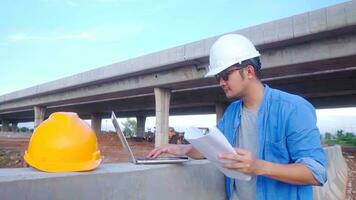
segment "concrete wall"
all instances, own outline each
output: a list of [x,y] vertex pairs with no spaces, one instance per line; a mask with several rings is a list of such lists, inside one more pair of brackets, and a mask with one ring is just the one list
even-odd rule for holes
[[144,199],[152,199],[156,200],[175,199],[209,199],[214,200],[225,199],[224,177],[217,169],[205,160],[201,161],[195,161],[180,165],[134,165],[129,163],[117,164],[104,164],[94,171],[78,173],[44,173],[31,168],[0,169],[0,200],[28,199],[45,200],[67,200],[71,199],[80,200],[84,200],[95,199],[99,200],[120,199],[133,199],[137,200]]
[[[46,199],[61,200],[74,199],[78,200],[97,199],[152,199],[156,200],[165,199],[190,199],[194,200],[199,199],[210,199],[214,200],[225,199],[224,177],[219,171],[206,160],[193,161],[180,165],[134,165],[129,163],[115,164],[104,164],[94,171],[77,173],[44,173],[31,168],[0,169],[0,200],[28,199],[34,199],[39,200]],[[328,159],[328,182],[322,187],[313,187],[314,195],[314,200],[333,200],[344,199],[347,180],[348,170],[346,163],[341,153],[341,148],[338,146],[325,148]]]
[[324,148],[325,152],[326,152],[328,165],[327,169],[328,179],[327,183],[322,187],[314,187],[313,190],[314,195],[314,199],[325,200],[345,200],[347,182],[348,178],[348,169],[346,161],[342,155],[342,151],[340,146],[334,146],[332,147],[328,147]]

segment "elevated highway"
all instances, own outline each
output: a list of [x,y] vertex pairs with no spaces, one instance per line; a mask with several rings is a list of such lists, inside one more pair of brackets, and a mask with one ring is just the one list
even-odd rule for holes
[[[0,96],[0,117],[3,127],[7,127],[9,123],[17,124],[18,122],[33,121],[37,124],[51,113],[58,111],[75,111],[83,118],[91,118],[98,129],[102,117],[108,117],[111,110],[116,110],[119,117],[131,117],[136,116],[141,127],[146,116],[155,116],[164,124],[169,115],[208,113],[217,113],[219,117],[225,107],[229,102],[213,78],[204,78],[208,64],[208,55],[210,47],[219,36],[209,38],[124,61],[25,89]],[[270,86],[303,96],[311,102],[316,108],[323,108],[356,106],[356,2],[352,1],[243,29],[234,32],[242,34],[251,39],[261,53],[262,69],[262,81]],[[166,130],[166,126],[157,124],[162,130]]]

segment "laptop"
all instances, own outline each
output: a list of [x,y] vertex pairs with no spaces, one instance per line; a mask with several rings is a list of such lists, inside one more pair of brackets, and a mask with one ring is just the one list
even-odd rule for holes
[[159,157],[154,159],[142,158],[136,158],[133,153],[124,135],[121,130],[118,122],[114,112],[112,110],[112,122],[114,126],[124,148],[125,148],[129,155],[129,161],[135,164],[167,164],[180,163],[188,161],[188,157],[184,156],[174,157]]

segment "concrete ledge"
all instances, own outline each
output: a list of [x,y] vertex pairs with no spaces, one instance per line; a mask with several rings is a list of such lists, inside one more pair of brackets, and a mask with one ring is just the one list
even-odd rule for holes
[[94,171],[87,172],[65,173],[44,173],[31,168],[3,169],[0,170],[0,192],[2,200],[27,199],[33,199],[40,200],[45,199],[62,200],[74,199],[78,200],[83,199],[156,199],[213,199],[211,200],[225,199],[224,177],[215,167],[205,160],[193,161],[180,165],[134,165],[130,163],[114,164],[104,164]]
[[[206,160],[197,160],[179,165],[134,165],[130,163],[112,164],[107,164],[101,165],[98,169],[89,172],[63,173],[50,173],[40,172],[31,168],[0,169],[0,200],[29,199],[43,200],[45,199],[62,200],[72,199],[79,200],[96,199],[100,200],[123,199],[152,199],[156,200],[165,199],[190,199],[194,200],[199,199],[210,199],[214,200],[225,199],[225,191],[224,176],[211,163]],[[328,161],[327,174],[328,172],[328,181],[323,187],[313,186],[314,200],[328,200],[345,199],[345,193],[347,181],[348,168],[342,154],[340,146],[326,147],[325,150]]]
[[346,193],[346,189],[348,177],[348,169],[347,164],[342,154],[341,146],[333,146],[324,148],[325,152],[327,156],[327,160],[328,164],[327,169],[328,180],[326,184],[322,187],[313,187],[314,199],[325,200],[341,200],[345,199]]

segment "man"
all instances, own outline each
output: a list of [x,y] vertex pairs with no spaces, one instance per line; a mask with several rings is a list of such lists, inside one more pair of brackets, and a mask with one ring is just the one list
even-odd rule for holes
[[[320,134],[316,124],[315,110],[312,105],[302,98],[298,96],[290,94],[274,89],[262,84],[260,80],[260,74],[261,64],[259,58],[260,54],[249,40],[242,35],[234,34],[221,36],[210,49],[209,70],[206,76],[215,76],[220,85],[229,99],[238,98],[239,100],[232,102],[217,125],[231,144],[236,147],[236,154],[222,153],[218,158],[233,161],[232,163],[224,164],[224,167],[248,174],[254,177],[249,181],[236,180],[226,177],[226,191],[229,199],[260,199],[276,200],[303,199],[312,199],[312,185],[323,185],[326,181],[326,158],[320,142]],[[153,150],[148,154],[148,158],[154,158],[163,153],[169,153],[177,155],[187,155],[196,159],[203,159],[202,155],[192,145],[164,145]]]

